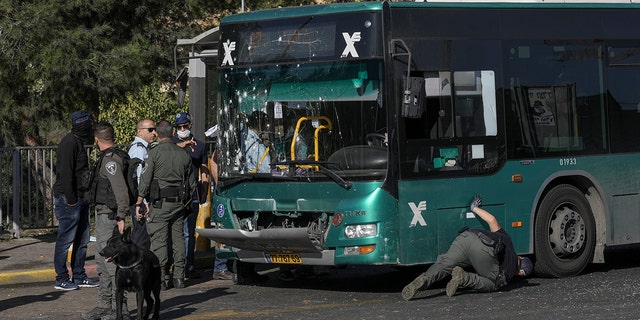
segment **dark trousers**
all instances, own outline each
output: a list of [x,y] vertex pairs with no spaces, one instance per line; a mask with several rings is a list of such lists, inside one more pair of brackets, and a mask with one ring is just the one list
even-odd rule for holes
[[446,253],[439,256],[437,260],[425,273],[428,279],[423,288],[426,289],[432,284],[443,279],[451,274],[454,267],[458,266],[464,268],[473,268],[475,273],[469,272],[467,278],[459,287],[473,289],[482,292],[492,292],[497,290],[496,281],[499,271],[499,261],[495,256],[492,247],[487,246],[479,239],[477,234],[469,231],[465,231],[457,236]]
[[150,237],[147,231],[146,224],[146,218],[143,218],[138,221],[136,217],[135,208],[136,207],[132,206],[130,208],[131,217],[132,217],[133,226],[131,234],[131,241],[135,244],[141,249],[146,251],[150,250],[150,244],[151,242]]
[[54,212],[58,222],[58,233],[55,246],[54,257],[54,266],[56,274],[56,281],[64,281],[70,279],[67,267],[67,259],[69,246],[73,246],[70,264],[73,273],[73,277],[77,280],[81,280],[87,277],[85,270],[85,261],[88,243],[90,238],[89,219],[89,208],[83,198],[79,198],[75,206],[69,206],[65,196],[59,196],[55,198],[55,208]]

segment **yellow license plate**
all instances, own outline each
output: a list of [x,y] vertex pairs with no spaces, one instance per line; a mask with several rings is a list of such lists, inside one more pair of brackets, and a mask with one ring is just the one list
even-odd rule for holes
[[302,264],[302,260],[299,254],[283,254],[267,253],[269,254],[265,254],[267,262],[269,263],[290,264]]

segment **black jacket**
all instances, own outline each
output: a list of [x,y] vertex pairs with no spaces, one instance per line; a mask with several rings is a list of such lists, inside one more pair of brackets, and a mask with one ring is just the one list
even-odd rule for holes
[[56,181],[53,187],[54,196],[64,195],[70,204],[77,203],[77,199],[84,193],[83,182],[88,189],[88,182],[83,180],[90,178],[90,171],[88,157],[81,139],[77,137],[72,133],[68,133],[61,141],[58,147],[56,167]]

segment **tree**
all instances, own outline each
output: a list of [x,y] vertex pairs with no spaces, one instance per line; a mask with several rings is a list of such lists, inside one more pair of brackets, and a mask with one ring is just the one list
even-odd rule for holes
[[187,111],[188,104],[179,109],[177,107],[177,99],[175,93],[168,88],[162,89],[162,85],[157,82],[139,89],[135,94],[128,94],[125,99],[100,111],[100,121],[107,121],[113,125],[115,132],[116,144],[126,144],[131,142],[135,136],[135,130],[137,121],[147,118],[156,121],[164,120],[173,121],[173,116],[178,112]]
[[148,1],[140,2],[109,0],[87,2],[62,0],[44,1],[33,0],[21,1],[0,0],[0,96],[0,111],[5,115],[0,122],[0,135],[5,145],[36,145],[42,143],[57,143],[40,134],[70,127],[68,115],[76,109],[86,109],[98,117],[101,110],[115,106],[120,101],[126,101],[128,96],[149,85],[173,81],[173,62],[172,49],[176,39],[184,34],[196,34],[213,26],[203,22],[207,12],[204,3],[176,1]]
[[[176,75],[173,63],[173,49],[177,39],[193,37],[217,25],[224,15],[240,12],[241,0],[208,1],[204,0],[157,0],[137,1],[115,0],[79,1],[57,0],[0,0],[0,111],[4,115],[0,120],[0,140],[2,146],[56,144],[70,127],[69,114],[77,109],[86,109],[99,119],[101,112],[126,113],[126,110],[116,111],[110,108],[129,108],[134,105],[139,92],[148,90],[163,95],[159,89],[172,84]],[[267,8],[312,4],[311,0],[247,0],[245,10],[252,11]],[[133,118],[142,116],[137,114]]]

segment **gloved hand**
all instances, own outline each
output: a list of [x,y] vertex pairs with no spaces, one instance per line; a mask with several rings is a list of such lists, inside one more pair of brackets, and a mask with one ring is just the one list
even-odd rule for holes
[[470,210],[472,211],[476,208],[480,206],[482,204],[482,200],[480,196],[479,195],[475,195],[473,200],[472,201],[470,205]]

